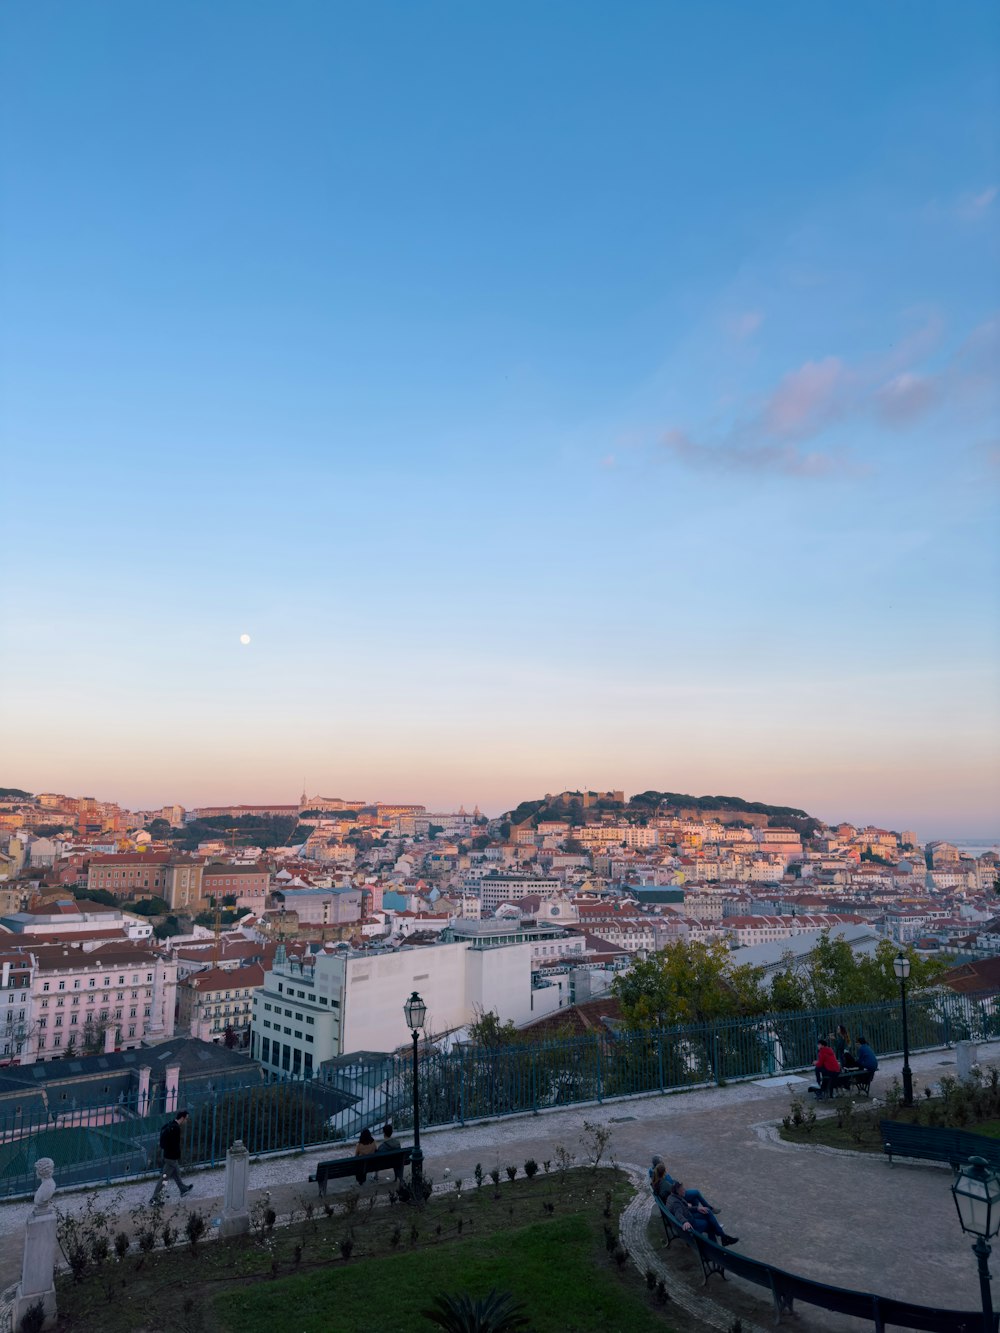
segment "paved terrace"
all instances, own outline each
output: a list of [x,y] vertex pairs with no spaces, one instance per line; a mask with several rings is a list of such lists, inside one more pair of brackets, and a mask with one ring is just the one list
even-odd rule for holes
[[[739,1251],[824,1282],[862,1289],[926,1304],[979,1309],[976,1262],[959,1226],[950,1192],[949,1169],[931,1164],[890,1166],[884,1158],[780,1143],[769,1126],[787,1112],[790,1096],[786,1087],[743,1083],[676,1094],[651,1095],[425,1132],[425,1170],[440,1188],[445,1168],[472,1185],[474,1168],[555,1159],[558,1144],[584,1158],[580,1140],[585,1120],[611,1124],[611,1150],[618,1163],[643,1182],[652,1152],[660,1152],[671,1171],[721,1205],[724,1226],[740,1238]],[[680,1247],[664,1251],[658,1228],[649,1230],[652,1199],[642,1191],[621,1217],[623,1240],[642,1271],[651,1263],[666,1278],[676,1303],[718,1329],[728,1330],[734,1312],[721,1307],[731,1289],[738,1289],[745,1333],[773,1326],[770,1298],[737,1279],[713,1279],[709,1288],[677,1281]],[[329,1144],[326,1149],[262,1160],[251,1166],[251,1202],[267,1190],[280,1218],[299,1210],[317,1194],[306,1180],[318,1160],[340,1154]],[[31,1203],[0,1204],[0,1291],[19,1280],[22,1231]],[[195,1189],[184,1201],[217,1218],[222,1208],[223,1170],[190,1173]],[[917,1092],[954,1069],[954,1051],[924,1052],[911,1060]],[[131,1230],[127,1210],[151,1198],[152,1180],[101,1188],[104,1198],[119,1197],[123,1229]],[[798,1305],[797,1329],[851,1330],[871,1325]],[[882,1060],[874,1091],[877,1098],[901,1068],[901,1060]],[[55,1198],[64,1211],[84,1208],[85,1191]],[[981,1064],[1000,1064],[1000,1042],[979,1047]],[[330,1200],[355,1184],[341,1181],[330,1184]],[[167,1186],[168,1211],[179,1202],[174,1184]]]

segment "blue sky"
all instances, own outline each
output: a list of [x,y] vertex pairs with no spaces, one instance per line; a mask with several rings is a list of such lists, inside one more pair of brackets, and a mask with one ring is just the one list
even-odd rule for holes
[[2,782],[144,802],[291,798],[300,791],[497,808],[565,785],[722,791],[940,835],[998,830],[997,353],[1000,18],[994,5],[674,4],[174,4],[46,4],[5,9],[0,73],[3,225],[0,431],[6,464]]

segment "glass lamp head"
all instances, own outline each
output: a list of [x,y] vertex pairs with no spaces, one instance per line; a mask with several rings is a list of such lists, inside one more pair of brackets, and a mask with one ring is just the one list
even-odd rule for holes
[[1000,1230],[1000,1178],[982,1157],[972,1157],[967,1164],[960,1169],[952,1186],[952,1190],[963,1231],[988,1240]]
[[427,1010],[426,1005],[415,990],[404,1006],[404,1013],[408,1027],[413,1031],[423,1028]]

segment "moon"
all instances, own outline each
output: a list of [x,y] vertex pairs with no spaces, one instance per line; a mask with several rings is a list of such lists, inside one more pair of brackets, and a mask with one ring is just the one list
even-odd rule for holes
[[240,634],[239,642],[244,646],[249,645],[251,641],[250,635],[246,633]]

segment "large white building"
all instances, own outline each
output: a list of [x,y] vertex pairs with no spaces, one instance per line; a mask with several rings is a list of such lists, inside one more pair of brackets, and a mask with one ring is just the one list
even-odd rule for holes
[[529,942],[486,948],[465,940],[380,952],[356,953],[343,947],[307,958],[304,963],[288,958],[280,947],[271,970],[265,973],[263,987],[254,994],[250,1053],[273,1075],[312,1075],[323,1061],[352,1051],[391,1051],[407,1044],[410,1038],[402,1008],[412,991],[418,991],[427,1006],[425,1032],[431,1036],[474,1022],[477,1013],[494,1010],[502,1020],[522,1024],[558,1006],[558,995],[532,990],[532,946]]
[[515,903],[528,896],[544,897],[559,891],[563,886],[557,878],[544,878],[491,871],[479,879],[477,886],[480,895],[482,912],[486,914],[493,914],[501,903]]

